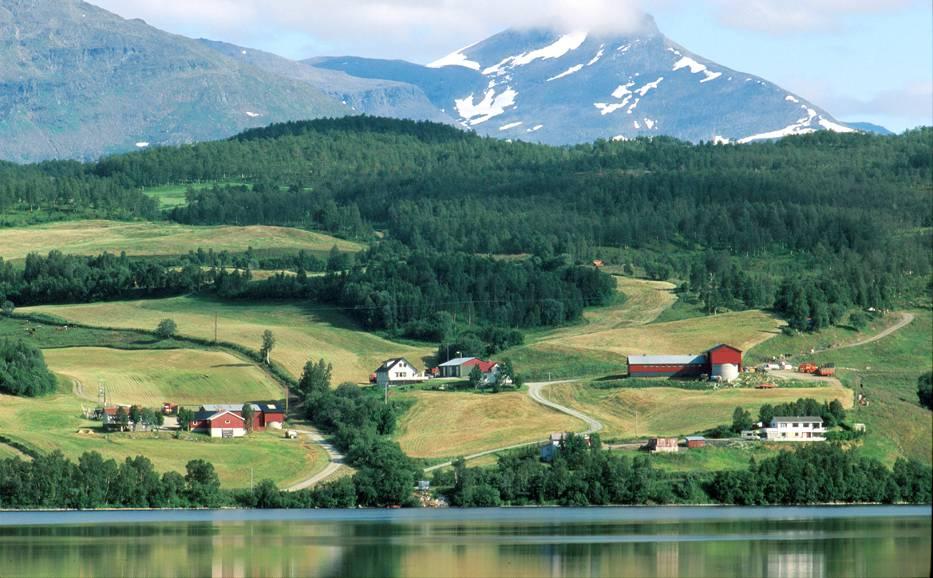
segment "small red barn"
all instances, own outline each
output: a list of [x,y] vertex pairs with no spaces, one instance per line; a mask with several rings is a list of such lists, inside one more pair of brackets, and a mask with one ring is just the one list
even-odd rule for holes
[[724,344],[719,344],[709,350],[708,353],[711,370],[717,366],[728,364],[735,365],[741,372],[742,366],[742,351],[732,346]]
[[224,411],[211,415],[207,420],[211,437],[221,437],[225,438],[236,437],[241,437],[246,435],[246,430],[244,418],[240,415],[232,411]]

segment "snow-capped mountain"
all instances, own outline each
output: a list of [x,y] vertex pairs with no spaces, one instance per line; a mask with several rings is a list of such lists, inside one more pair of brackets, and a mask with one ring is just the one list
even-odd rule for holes
[[486,135],[558,144],[571,144],[603,138],[621,139],[652,135],[668,135],[692,141],[749,142],[823,130],[850,132],[857,130],[834,119],[828,112],[764,79],[724,67],[686,49],[662,35],[649,16],[637,35],[602,36],[580,32],[561,33],[551,30],[509,30],[449,54],[423,67],[406,63],[355,58],[328,58],[311,61],[314,66],[338,70],[357,76],[405,82],[419,86],[441,111],[463,126]]

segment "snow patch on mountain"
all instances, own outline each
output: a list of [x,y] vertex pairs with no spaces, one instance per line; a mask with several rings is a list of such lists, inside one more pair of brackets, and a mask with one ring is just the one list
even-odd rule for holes
[[143,142],[136,142],[135,145],[138,148],[146,148],[150,146],[150,142],[141,141]]
[[[258,113],[250,111],[245,111],[245,113],[248,117],[252,118],[256,118],[262,116],[260,113]],[[345,100],[342,104],[346,104]]]
[[591,66],[597,63],[603,56],[605,52],[605,43],[599,47],[597,54],[587,63],[587,66]]
[[745,144],[759,140],[770,140],[782,138],[786,136],[807,134],[815,132],[818,130],[811,125],[818,114],[814,109],[810,108],[805,105],[800,106],[807,111],[807,116],[800,119],[795,123],[787,126],[783,128],[772,131],[749,136],[739,140],[739,144]]
[[652,82],[646,84],[634,92],[638,93],[638,94],[643,97],[652,89],[657,89],[660,84],[664,79],[664,77],[659,77],[658,79]]
[[499,131],[504,131],[516,128],[524,124],[521,120],[517,122],[513,122],[499,127]]
[[622,102],[618,103],[603,103],[601,102],[593,103],[596,108],[600,110],[600,113],[604,116],[612,113],[618,110],[627,106],[632,96],[627,96]]
[[649,118],[643,118],[645,125],[648,129],[654,129],[657,123],[656,121]]
[[559,74],[554,76],[547,79],[547,82],[549,82],[563,78],[571,75],[583,69],[584,65],[579,64],[569,68],[565,71]]
[[623,98],[625,96],[633,93],[628,89],[635,84],[633,81],[623,85],[618,86],[613,92],[612,96],[617,99]]
[[471,126],[476,126],[504,113],[506,109],[515,104],[518,93],[509,86],[504,91],[497,95],[495,89],[490,89],[486,91],[481,102],[475,103],[473,93],[464,99],[455,99],[455,107],[462,119]]
[[463,48],[462,48],[426,65],[429,68],[441,68],[449,66],[459,66],[478,71],[482,66],[477,62],[471,60],[462,52],[475,45],[475,43]]
[[[677,71],[684,68],[688,68],[692,74],[704,73],[705,78],[699,82],[703,83],[714,80],[722,75],[722,73],[710,71],[707,66],[687,56],[684,56],[674,64],[673,71]],[[675,51],[678,56],[680,53]]]
[[588,36],[586,32],[578,32],[563,35],[552,44],[542,48],[514,56],[507,57],[495,65],[482,70],[484,75],[501,75],[509,68],[527,65],[539,59],[546,60],[559,58],[581,46]]
[[795,97],[791,95],[787,95],[785,98],[785,101],[794,103],[798,103],[801,101]]
[[527,128],[526,132],[531,133],[536,132],[545,126],[542,124],[538,124],[528,129]]
[[849,133],[858,132],[858,131],[849,127],[830,121],[826,119],[821,115],[818,124],[822,127],[828,130],[839,133]]

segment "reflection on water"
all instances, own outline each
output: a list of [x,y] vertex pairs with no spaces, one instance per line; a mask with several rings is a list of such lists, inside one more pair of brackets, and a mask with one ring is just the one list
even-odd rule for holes
[[874,508],[838,510],[826,509],[715,509],[651,509],[510,510],[425,512],[324,512],[202,515],[115,512],[97,513],[90,522],[77,513],[57,514],[56,526],[40,514],[0,514],[0,577],[23,576],[293,576],[530,577],[625,576],[674,577],[733,576],[742,577],[927,576],[930,572],[931,525],[929,508]]

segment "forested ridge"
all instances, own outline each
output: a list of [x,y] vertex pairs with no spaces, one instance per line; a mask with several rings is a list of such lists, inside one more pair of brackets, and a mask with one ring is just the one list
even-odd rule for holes
[[[686,280],[680,290],[693,294],[708,311],[758,307],[778,309],[798,329],[816,329],[837,322],[848,307],[888,307],[922,294],[927,299],[933,217],[933,129],[925,128],[890,137],[824,132],[753,145],[693,145],[664,137],[559,148],[484,138],[443,125],[364,117],[280,124],[247,132],[226,141],[160,148],[106,158],[94,163],[52,162],[20,167],[0,165],[0,213],[50,216],[100,214],[118,218],[154,218],[154,201],[141,193],[142,187],[182,183],[216,183],[206,188],[188,189],[188,204],[166,212],[161,217],[188,224],[276,224],[321,229],[341,236],[372,240],[374,228],[404,246],[399,255],[425,256],[427,266],[457,254],[532,255],[543,263],[560,256],[577,265],[598,257],[634,267],[650,278]],[[380,313],[369,325],[391,327],[401,292],[379,302],[348,298],[358,281],[350,277],[329,299]],[[425,293],[431,280],[403,280]],[[450,291],[458,301],[481,301],[477,296]],[[363,262],[358,271],[376,270],[379,261]],[[565,311],[576,309],[577,298],[562,301]],[[499,318],[521,326],[514,311]],[[409,292],[419,308],[433,304]]]

